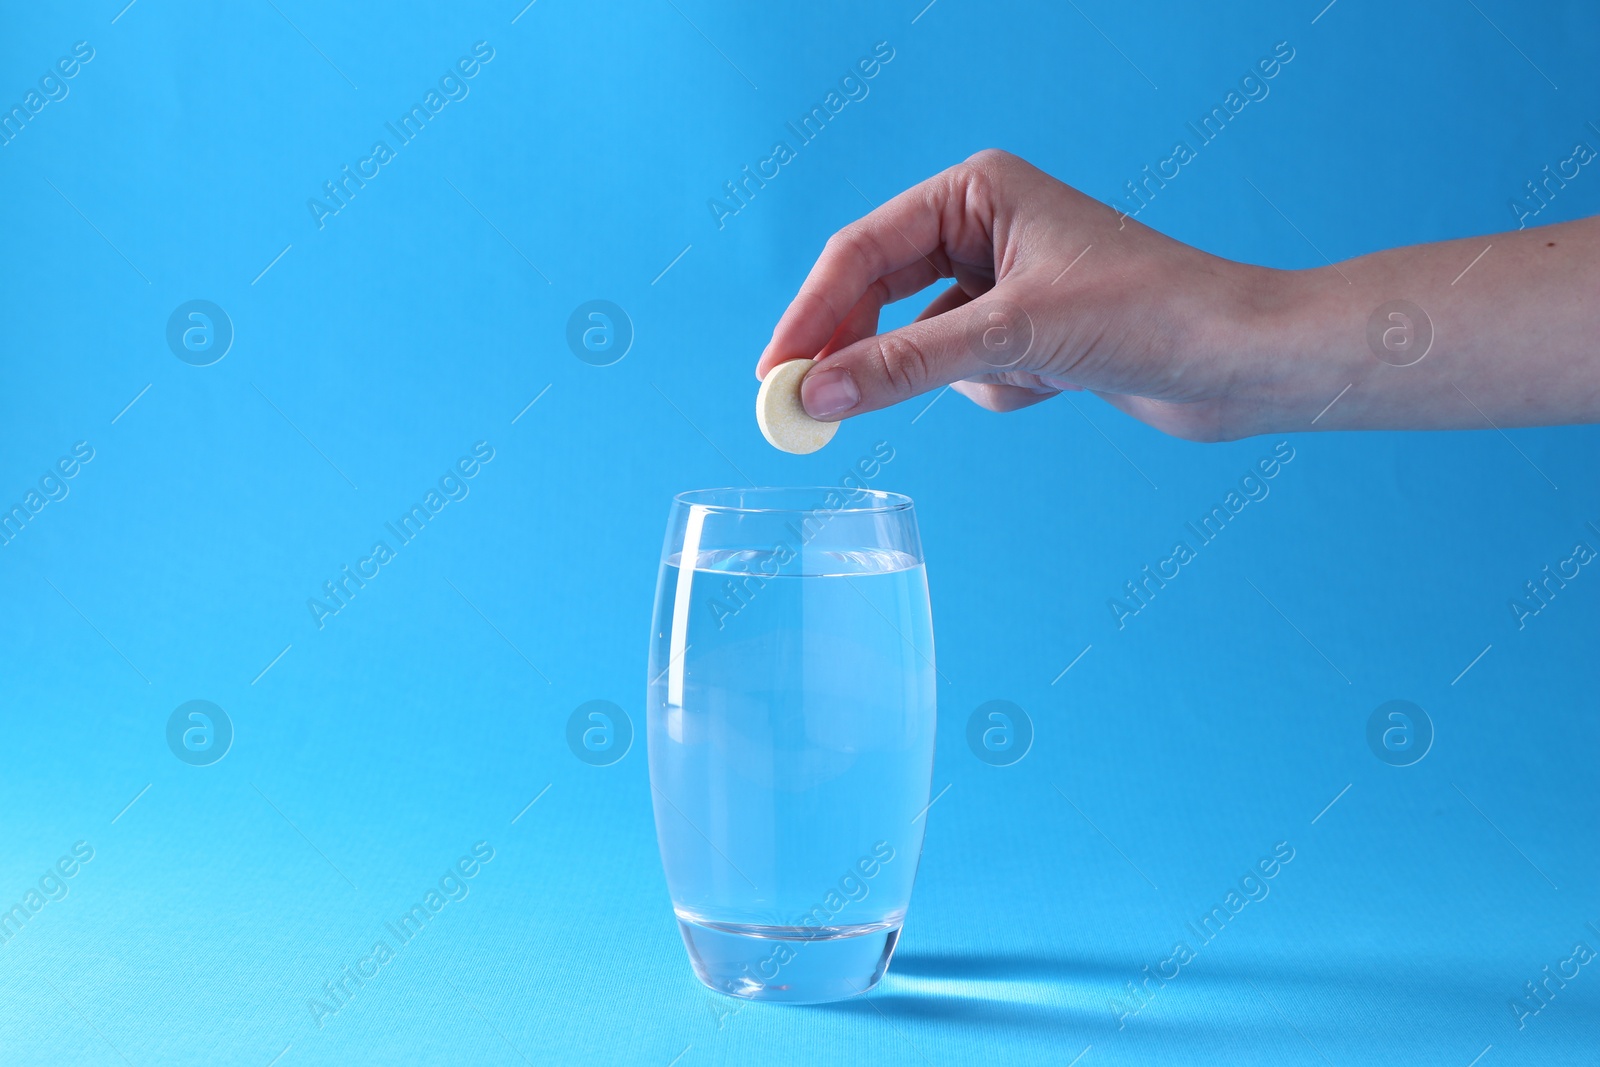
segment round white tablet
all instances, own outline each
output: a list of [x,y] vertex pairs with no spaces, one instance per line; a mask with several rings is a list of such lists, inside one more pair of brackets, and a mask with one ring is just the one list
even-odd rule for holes
[[802,406],[800,390],[802,380],[813,365],[813,360],[802,358],[784,362],[773,368],[762,381],[756,401],[756,415],[759,428],[768,442],[780,450],[794,454],[807,454],[819,450],[834,436],[839,423],[818,421],[810,417]]

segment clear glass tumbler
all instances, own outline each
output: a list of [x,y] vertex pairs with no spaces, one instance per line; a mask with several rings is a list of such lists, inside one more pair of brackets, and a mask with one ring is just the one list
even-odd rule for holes
[[734,997],[799,1004],[839,1000],[870,990],[885,973],[905,916],[921,851],[933,762],[936,719],[934,649],[924,563],[911,499],[870,489],[707,489],[678,495],[672,507],[655,601],[647,702],[650,775],[659,845],[672,901],[695,973],[708,987]]

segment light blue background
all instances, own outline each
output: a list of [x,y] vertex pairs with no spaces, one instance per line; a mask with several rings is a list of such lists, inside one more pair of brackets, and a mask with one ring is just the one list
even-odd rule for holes
[[[1600,146],[1600,16],[1583,3],[1015,3],[717,5],[704,0],[370,5],[344,11],[294,0],[213,5],[97,0],[0,12],[0,101],[9,109],[79,40],[96,56],[0,155],[4,207],[0,502],[10,507],[78,440],[96,456],[0,555],[0,907],[10,907],[78,840],[96,855],[0,952],[0,1060],[7,1064],[674,1063],[1222,1063],[1592,1064],[1600,1025],[1600,968],[1587,967],[1520,1031],[1507,1002],[1581,941],[1600,949],[1595,697],[1600,574],[1587,569],[1519,632],[1507,601],[1581,540],[1600,548],[1595,429],[1293,436],[1202,447],[1165,438],[1087,397],[996,417],[951,394],[850,421],[822,453],[792,458],[766,447],[751,416],[754,358],[827,235],[898,191],[986,146],[1004,147],[1106,201],[1284,40],[1297,56],[1140,219],[1217,254],[1288,268],[1513,225],[1507,201],[1581,139]],[[604,698],[640,715],[656,558],[671,493],[707,485],[830,483],[884,439],[897,453],[875,483],[919,502],[943,675],[935,803],[913,909],[892,973],[867,1005],[783,1010],[714,999],[690,975],[659,871],[642,746],[605,769],[580,763],[563,741],[571,709]],[[1282,439],[1296,459],[1150,606],[1119,632],[1105,603]],[[320,631],[305,603],[481,439],[496,451],[469,489]],[[882,40],[896,51],[871,86],[720,232],[705,203]],[[305,205],[480,40],[496,51],[469,87],[320,231]],[[318,1028],[306,1005],[479,840],[496,858],[374,979]],[[1296,859],[1122,1030],[1108,1004],[1280,840]],[[993,769],[965,748],[966,716],[992,698],[1027,708],[1038,736],[1023,762]],[[1387,767],[1366,746],[1367,716],[1389,698],[1426,708],[1438,739],[1415,767]],[[624,306],[637,336],[621,363],[586,366],[565,345],[568,314],[594,297]],[[217,702],[237,730],[225,760],[195,769],[167,750],[166,718],[191,698]],[[225,307],[237,335],[225,359],[197,369],[166,348],[168,314],[196,297]],[[1537,221],[1600,211],[1600,175],[1583,170]]]

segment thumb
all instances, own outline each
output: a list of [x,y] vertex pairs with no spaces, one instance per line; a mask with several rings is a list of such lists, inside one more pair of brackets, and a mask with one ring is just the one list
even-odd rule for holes
[[1019,304],[992,291],[965,304],[894,331],[870,337],[816,359],[801,385],[802,405],[812,418],[830,422],[887,407],[925,392],[971,377],[1009,370],[1026,370],[1039,357],[1032,318]]

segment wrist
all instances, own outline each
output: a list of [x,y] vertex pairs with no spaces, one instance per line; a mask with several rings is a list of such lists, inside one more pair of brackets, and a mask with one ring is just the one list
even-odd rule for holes
[[1227,375],[1225,391],[1219,399],[1219,427],[1228,439],[1263,434],[1330,428],[1321,424],[1333,417],[1330,405],[1364,368],[1353,365],[1348,346],[1340,343],[1339,319],[1348,316],[1342,304],[1348,301],[1348,282],[1332,269],[1282,270],[1237,264],[1211,329],[1212,351]]

